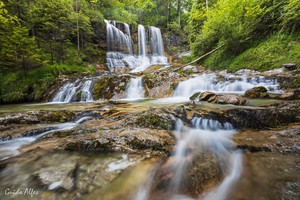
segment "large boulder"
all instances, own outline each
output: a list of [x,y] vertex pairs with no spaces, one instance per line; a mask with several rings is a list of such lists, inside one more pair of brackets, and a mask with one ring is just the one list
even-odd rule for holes
[[267,89],[265,87],[261,86],[257,87],[255,87],[251,89],[246,91],[244,95],[245,97],[250,98],[268,98],[269,96],[267,92]]
[[201,101],[207,101],[211,98],[215,96],[216,96],[216,94],[212,92],[207,91],[202,93],[201,92],[199,99]]
[[224,104],[242,105],[243,105],[247,102],[246,99],[238,95],[231,95],[227,94],[229,95],[217,95],[213,96],[210,98],[208,100],[209,103]]

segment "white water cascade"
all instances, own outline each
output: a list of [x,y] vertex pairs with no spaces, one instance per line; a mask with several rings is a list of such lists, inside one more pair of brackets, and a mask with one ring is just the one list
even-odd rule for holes
[[233,93],[242,94],[246,91],[254,87],[263,86],[267,88],[269,92],[280,93],[279,84],[276,79],[268,79],[262,76],[252,77],[240,76],[236,76],[228,74],[223,74],[220,78],[214,72],[210,74],[205,74],[199,75],[179,83],[174,93],[173,97],[179,97],[188,98],[192,95],[197,92],[210,91],[218,93]]
[[[168,65],[167,57],[164,56],[164,52],[163,43],[161,32],[159,28],[153,27],[149,27],[149,37],[147,37],[147,31],[143,25],[138,25],[138,55],[134,54],[134,45],[133,41],[131,37],[131,32],[129,24],[112,21],[105,20],[106,25],[107,37],[107,50],[106,59],[107,65],[110,71],[114,71],[119,68],[123,68],[128,67],[134,72],[139,72],[144,70],[148,67],[155,64]],[[148,53],[148,44],[150,43],[152,52],[153,53]],[[147,39],[150,38],[150,42]]]
[[138,78],[131,78],[127,89],[126,91],[128,100],[129,99],[139,99],[144,98],[144,94],[143,79],[140,77],[136,77]]
[[0,141],[0,160],[4,160],[11,157],[15,156],[19,154],[19,151],[18,151],[21,147],[26,146],[36,141],[46,135],[57,131],[70,130],[90,119],[92,119],[92,117],[83,117],[78,120],[74,122],[70,122],[58,124],[51,125],[44,128],[51,128],[51,130],[45,131],[37,135],[28,137],[21,137],[5,141]]
[[166,63],[168,62],[167,58],[164,55],[164,49],[162,37],[161,31],[160,29],[156,27],[151,26],[149,27],[150,35],[151,35],[150,42],[152,53],[152,61],[151,61],[153,64]]
[[[197,155],[211,153],[217,158],[219,166],[222,170],[224,177],[223,181],[214,189],[196,199],[207,200],[226,200],[232,188],[239,178],[242,172],[242,154],[238,151],[234,150],[234,146],[231,138],[236,132],[233,126],[229,122],[223,123],[216,120],[208,119],[200,117],[195,117],[191,120],[192,128],[185,126],[181,119],[171,116],[176,122],[176,127],[173,133],[177,141],[170,169],[173,170],[173,176],[169,184],[169,191],[165,191],[167,194],[168,192],[172,195],[169,199],[184,200],[195,200],[192,198],[178,193],[178,188],[182,183],[184,177],[188,170],[188,166],[192,165],[194,160],[197,159]],[[143,184],[136,194],[140,193],[141,188],[145,190],[142,193],[148,195],[142,199],[149,199],[150,193],[144,189],[148,189],[149,191],[151,187],[147,181],[144,186]]]
[[92,92],[91,94],[91,89],[93,81],[91,80],[76,80],[75,82],[71,83],[69,82],[67,83],[59,89],[59,90],[55,95],[52,101],[54,103],[67,103],[76,101],[85,102],[89,102],[93,101]]

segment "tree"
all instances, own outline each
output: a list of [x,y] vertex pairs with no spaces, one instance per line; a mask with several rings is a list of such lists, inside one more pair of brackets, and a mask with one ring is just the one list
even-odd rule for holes
[[0,66],[5,67],[9,70],[13,68],[16,69],[22,69],[25,75],[27,69],[31,67],[38,66],[40,63],[40,59],[38,53],[38,49],[35,44],[35,38],[30,36],[29,37],[29,32],[28,28],[22,25],[18,17],[12,15],[6,10],[2,1],[0,1],[0,31],[1,29],[0,36]]

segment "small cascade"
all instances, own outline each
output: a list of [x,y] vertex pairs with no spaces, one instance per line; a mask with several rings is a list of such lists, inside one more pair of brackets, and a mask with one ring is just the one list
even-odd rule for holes
[[52,102],[57,103],[67,103],[79,101],[84,102],[89,102],[93,101],[93,99],[91,91],[93,81],[91,80],[84,80],[86,81],[80,80],[76,80],[75,82],[71,83],[69,82],[67,83],[59,89],[59,90],[55,95],[52,101]]
[[[119,68],[123,68],[128,67],[134,72],[139,72],[144,70],[148,67],[152,65],[157,64],[168,65],[167,57],[164,56],[164,50],[162,37],[160,29],[155,27],[149,27],[150,36],[150,41],[148,41],[148,35],[146,30],[143,25],[138,25],[138,55],[135,55],[133,48],[134,44],[131,36],[131,32],[129,24],[112,21],[105,20],[106,25],[107,37],[107,50],[106,59],[107,65],[110,71],[114,71]],[[151,53],[148,53],[148,46],[149,42],[151,47]]]
[[51,130],[46,131],[34,136],[17,138],[5,141],[0,141],[0,160],[4,160],[11,157],[15,156],[19,154],[18,150],[22,147],[30,144],[50,133],[52,133],[58,131],[68,130],[72,129],[88,120],[92,119],[92,117],[83,117],[78,120],[74,122],[70,122],[59,124],[50,125],[50,126],[44,128],[51,128]]
[[127,94],[127,98],[130,99],[137,99],[144,98],[144,94],[143,79],[140,77],[136,77],[138,78],[131,78],[126,92]]
[[[177,141],[173,158],[171,158],[171,165],[170,169],[173,170],[173,175],[168,185],[166,193],[171,195],[170,199],[186,199],[193,200],[193,198],[179,193],[179,187],[182,187],[184,178],[189,166],[193,164],[198,155],[203,153],[207,154],[209,152],[213,154],[216,158],[225,178],[215,189],[196,199],[215,200],[226,200],[232,188],[239,178],[242,172],[242,155],[239,151],[233,150],[235,149],[231,138],[236,132],[233,126],[229,122],[223,123],[216,120],[199,117],[194,117],[191,121],[192,128],[185,126],[182,120],[173,116],[170,116],[177,122],[173,133]],[[150,178],[146,183],[139,188],[137,194],[140,194],[140,191],[143,191],[143,199],[149,199],[150,193],[149,193],[151,186],[149,182]]]
[[210,74],[203,74],[186,80],[179,83],[174,93],[173,97],[182,97],[187,98],[197,92],[210,91],[218,93],[233,93],[242,94],[246,91],[254,87],[263,86],[267,88],[269,92],[280,93],[279,82],[275,79],[269,79],[262,76],[253,77],[249,78],[245,76],[240,77],[227,74],[227,76],[218,77],[216,73]]
[[83,102],[85,101],[89,102],[94,100],[93,99],[91,92],[92,80],[89,80],[85,81],[81,89],[81,100],[79,101]]

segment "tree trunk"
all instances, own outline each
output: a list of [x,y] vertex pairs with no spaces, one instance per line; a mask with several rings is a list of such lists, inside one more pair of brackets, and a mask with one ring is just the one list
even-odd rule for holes
[[181,27],[181,0],[177,0],[177,8],[178,22],[179,27]]
[[51,61],[51,65],[55,64],[54,63],[53,53],[52,48],[52,42],[50,39],[50,51]]
[[204,58],[220,49],[221,48],[225,46],[223,45],[220,46],[213,50],[201,56],[195,60],[189,63],[179,67],[173,70],[174,71],[178,71],[178,70],[194,63],[199,61]]
[[78,4],[78,0],[76,0],[76,6],[77,20],[76,24],[77,26],[77,47],[78,53],[79,55],[80,47],[80,37],[79,22],[79,15]]

